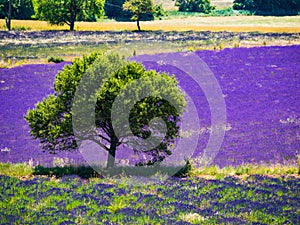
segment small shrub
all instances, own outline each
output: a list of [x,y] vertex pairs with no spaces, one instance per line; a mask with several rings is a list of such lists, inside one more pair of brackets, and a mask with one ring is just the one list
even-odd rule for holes
[[31,28],[30,27],[22,26],[15,26],[17,27],[13,27],[12,30],[17,31],[22,31],[31,30]]
[[198,169],[198,174],[204,175],[217,176],[215,175],[220,174],[220,168],[218,166],[214,165],[210,166],[208,166]]
[[59,63],[64,62],[64,59],[60,57],[54,57],[52,56],[48,58],[48,62]]
[[191,212],[189,213],[180,215],[180,219],[189,223],[194,224],[202,224],[200,223],[205,221],[205,217],[202,216],[197,213],[193,213]]
[[225,48],[225,45],[222,43],[219,44],[219,49],[222,50]]
[[244,166],[240,166],[236,168],[235,175],[245,175],[249,173],[249,167]]
[[239,43],[235,43],[234,46],[234,48],[239,48],[240,46],[240,44]]
[[192,52],[195,51],[194,47],[190,46],[188,49],[188,51]]
[[113,214],[115,214],[120,210],[126,207],[127,205],[128,198],[127,200],[126,197],[121,196],[116,198],[115,198],[111,204],[111,205],[108,206],[108,211]]
[[188,160],[187,158],[186,163],[174,176],[177,177],[184,177],[188,176],[191,172],[193,167],[192,168],[192,164],[189,158]]

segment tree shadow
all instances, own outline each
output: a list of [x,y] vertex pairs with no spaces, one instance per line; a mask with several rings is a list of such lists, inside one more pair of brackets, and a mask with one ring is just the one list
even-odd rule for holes
[[158,175],[177,177],[185,177],[189,176],[189,174],[192,168],[190,163],[186,162],[185,166],[168,166],[170,167],[162,166],[154,166],[156,167],[148,166],[125,166],[127,167],[120,166],[112,168],[96,168],[96,170],[90,166],[83,165],[77,166],[70,165],[61,167],[55,166],[57,167],[46,167],[39,165],[34,168],[33,175],[55,176],[53,177],[59,178],[70,175],[76,175],[84,179],[94,178],[117,177],[130,177],[134,176],[143,177],[152,177]]

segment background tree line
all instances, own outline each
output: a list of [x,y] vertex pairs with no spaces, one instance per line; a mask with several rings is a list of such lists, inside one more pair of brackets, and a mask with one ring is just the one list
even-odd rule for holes
[[[70,30],[74,30],[75,21],[97,21],[98,18],[105,17],[119,21],[128,21],[133,20],[137,22],[138,29],[141,29],[138,21],[149,20],[153,20],[155,16],[161,17],[164,14],[162,6],[153,4],[153,0],[0,0],[0,19],[6,19],[6,25],[10,30],[10,19],[35,19],[47,21],[53,25],[60,25],[67,24],[70,26]],[[234,0],[233,10],[246,10],[253,14],[262,15],[275,15],[279,16],[290,15],[298,15],[300,12],[300,0]],[[189,12],[209,13],[214,10],[214,6],[211,6],[210,0],[174,0],[174,4],[178,7],[178,11]]]
[[[136,15],[135,10],[130,10],[123,8],[125,2],[135,7],[142,4],[146,5],[146,10],[140,10],[139,20],[154,20],[154,15],[163,16],[163,10],[161,5],[154,5],[152,0],[72,0],[17,0],[11,0],[12,4],[12,19],[38,19],[43,20],[45,16],[46,12],[48,12],[55,16],[66,17],[65,15],[76,17],[76,20],[81,21],[95,21],[100,17],[106,16],[108,18],[120,21],[129,21]],[[201,12],[206,13],[213,9],[210,5],[210,0],[177,0],[173,3],[179,7],[179,11],[192,12]],[[0,18],[3,19],[8,16],[9,0],[0,0]],[[66,20],[65,18],[61,18],[60,20]],[[150,5],[151,10],[148,9]]]
[[144,20],[153,20],[154,18],[155,9],[152,0],[0,0],[0,19],[7,19],[7,28],[10,28],[10,19],[35,19],[48,21],[52,25],[61,25],[66,24],[70,26],[70,30],[74,30],[75,21],[97,21],[97,18],[103,17],[104,15],[109,18],[124,21],[128,21],[133,20],[137,21],[138,28],[140,31],[139,21]]
[[[109,18],[124,21],[130,20],[134,13],[127,11],[123,9],[123,5],[126,0],[63,0],[65,1],[59,0],[11,0],[12,4],[12,19],[18,19],[22,20],[33,19],[41,19],[43,10],[41,8],[45,6],[47,8],[43,11],[49,11],[54,10],[54,6],[63,13],[65,11],[70,8],[75,11],[80,11],[77,15],[77,21],[96,21],[97,17],[103,17],[104,15]],[[0,18],[3,19],[8,16],[9,0],[0,0]],[[143,13],[141,17],[142,20],[150,20],[154,19],[153,12]],[[140,0],[134,2],[147,2],[150,0]],[[133,2],[132,0],[127,2]]]
[[233,9],[238,10],[247,10],[255,14],[260,15],[275,15],[279,16],[290,15],[298,15],[300,12],[300,0],[235,0],[234,2]]

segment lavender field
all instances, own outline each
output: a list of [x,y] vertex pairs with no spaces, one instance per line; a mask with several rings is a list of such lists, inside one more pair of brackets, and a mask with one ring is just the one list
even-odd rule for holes
[[[219,166],[240,165],[245,163],[266,164],[279,163],[284,164],[295,164],[300,148],[300,45],[284,47],[266,47],[227,49],[220,51],[200,51],[196,54],[207,64],[219,82],[226,102],[227,120],[225,137],[219,153],[213,162]],[[51,166],[54,157],[68,158],[75,164],[84,164],[85,161],[79,152],[63,152],[56,155],[45,153],[39,148],[38,141],[32,139],[29,134],[29,128],[23,118],[27,110],[34,107],[35,102],[42,100],[45,96],[53,91],[53,83],[56,73],[64,67],[65,63],[58,64],[36,65],[28,65],[7,69],[0,69],[0,101],[1,107],[0,116],[1,120],[0,125],[0,162],[31,162],[35,165],[39,164]],[[202,91],[181,71],[171,66],[144,62],[145,67],[174,74],[179,81],[179,85],[192,96],[199,114],[201,127],[208,128],[210,124],[210,113],[207,101]],[[199,141],[197,150],[194,155],[197,156],[205,147],[209,136],[209,132],[204,132]]]

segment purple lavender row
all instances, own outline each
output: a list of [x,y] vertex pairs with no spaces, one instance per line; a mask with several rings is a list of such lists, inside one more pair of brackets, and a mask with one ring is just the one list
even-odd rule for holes
[[[196,53],[209,67],[219,82],[225,98],[227,110],[227,130],[223,144],[219,153],[214,162],[219,166],[234,165],[239,165],[243,163],[294,163],[300,151],[300,46],[290,46],[288,47],[271,47],[228,49],[221,51],[201,51]],[[67,157],[79,164],[86,162],[79,152],[62,152],[56,155],[51,155],[41,150],[38,145],[38,141],[29,136],[29,128],[23,117],[27,110],[34,107],[35,103],[53,91],[54,76],[66,64],[35,65],[29,65],[7,69],[0,69],[0,102],[1,106],[0,117],[0,162],[28,162],[31,158],[35,164],[52,165],[53,157]],[[154,63],[143,63],[147,68],[167,72],[176,76],[180,85],[193,99],[199,114],[201,127],[206,128],[210,126],[210,112],[208,104],[203,92],[185,73],[171,66]],[[205,132],[200,138],[195,156],[199,154],[206,146],[209,134]]]

